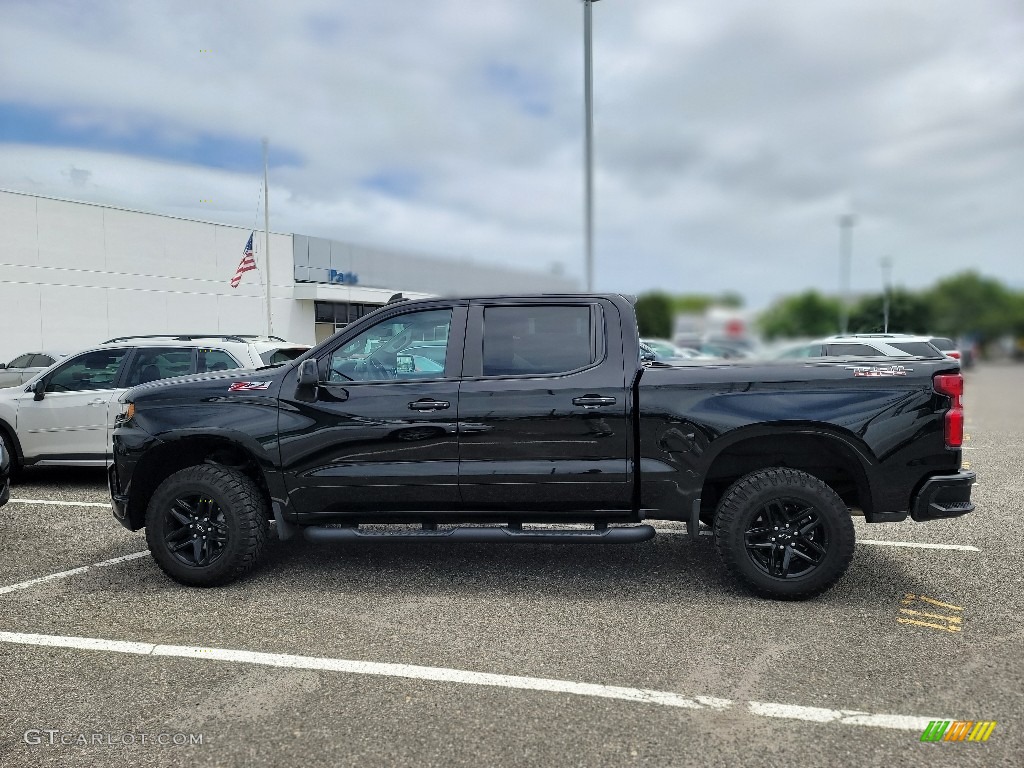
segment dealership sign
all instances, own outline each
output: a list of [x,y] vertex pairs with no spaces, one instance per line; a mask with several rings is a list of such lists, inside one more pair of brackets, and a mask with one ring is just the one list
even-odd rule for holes
[[341,272],[334,269],[329,269],[329,282],[334,284],[351,285],[355,285],[359,282],[357,274],[352,272]]

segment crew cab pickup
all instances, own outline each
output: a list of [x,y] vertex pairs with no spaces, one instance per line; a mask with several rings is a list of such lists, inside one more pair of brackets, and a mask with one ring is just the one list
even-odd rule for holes
[[923,521],[969,514],[973,473],[961,471],[963,381],[957,361],[944,356],[885,359],[661,364],[642,359],[633,304],[625,296],[584,294],[392,301],[295,359],[275,367],[145,384],[122,395],[108,476],[114,516],[131,531],[144,527],[152,556],[170,577],[186,585],[211,586],[234,580],[257,564],[274,521],[277,535],[327,542],[396,539],[544,544],[642,542],[657,534],[649,520],[683,521],[691,536],[710,526],[725,566],[752,591],[776,598],[807,598],[828,589],[847,569],[854,551],[853,513],[871,522]]

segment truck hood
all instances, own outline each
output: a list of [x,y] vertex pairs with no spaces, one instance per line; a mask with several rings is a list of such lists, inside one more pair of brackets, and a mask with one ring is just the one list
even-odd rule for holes
[[236,369],[213,373],[205,373],[160,380],[136,386],[124,392],[119,398],[119,402],[149,402],[202,397],[211,395],[242,394],[246,392],[257,395],[270,394],[275,396],[285,373],[291,368],[290,363],[278,366],[260,369]]

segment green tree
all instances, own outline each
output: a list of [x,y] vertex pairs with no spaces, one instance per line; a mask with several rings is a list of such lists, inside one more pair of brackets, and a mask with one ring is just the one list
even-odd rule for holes
[[781,299],[762,314],[760,321],[762,331],[766,338],[820,336],[836,333],[840,306],[838,300],[823,296],[816,291],[811,290],[798,295]]
[[744,304],[744,299],[740,294],[734,291],[727,291],[716,297],[703,294],[681,294],[672,296],[672,303],[674,311],[679,314],[704,314],[711,306],[719,306],[731,308],[741,308]]
[[1014,326],[1017,301],[1015,294],[998,280],[982,276],[974,271],[967,271],[940,281],[924,295],[935,310],[935,331],[952,337],[967,334],[978,336],[985,340],[993,339],[1012,330]]
[[[889,324],[888,331],[892,333],[909,333],[926,334],[932,332],[933,320],[932,305],[925,295],[898,288],[890,292]],[[854,333],[880,333],[884,331],[884,294],[878,294],[865,297],[858,302],[850,313],[849,330]]]
[[635,306],[640,334],[642,337],[667,338],[671,337],[675,312],[672,297],[662,292],[651,292],[640,296],[637,300]]

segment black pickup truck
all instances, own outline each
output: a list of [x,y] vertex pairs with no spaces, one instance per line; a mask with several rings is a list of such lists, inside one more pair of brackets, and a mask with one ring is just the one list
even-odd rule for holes
[[108,478],[115,517],[132,531],[145,527],[151,555],[170,577],[189,586],[227,583],[256,565],[274,520],[281,539],[300,532],[313,541],[393,540],[560,543],[579,542],[641,542],[656,535],[650,519],[684,521],[691,535],[709,525],[726,566],[753,591],[776,598],[804,598],[823,592],[846,571],[855,549],[851,514],[863,514],[868,522],[919,521],[968,514],[973,473],[961,471],[963,381],[957,361],[937,353],[934,358],[664,365],[642,359],[633,305],[622,295],[585,295],[394,301],[343,329],[296,360],[276,367],[146,384],[123,394]]

